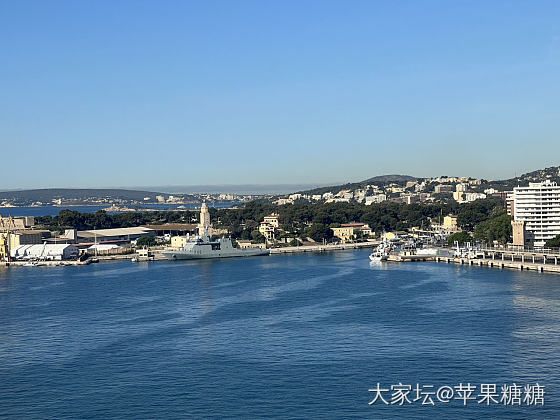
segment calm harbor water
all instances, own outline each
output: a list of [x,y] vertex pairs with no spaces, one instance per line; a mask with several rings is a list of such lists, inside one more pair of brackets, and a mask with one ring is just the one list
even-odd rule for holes
[[[288,255],[212,261],[133,263],[106,263],[81,267],[0,267],[0,418],[366,418],[549,418],[560,418],[560,276],[432,263],[369,265],[366,250],[331,253]],[[545,407],[486,405],[470,401],[466,407],[459,401],[422,407],[419,402],[403,406],[368,405],[374,396],[367,391],[380,383],[384,388],[393,384],[454,385],[462,383],[531,384],[538,382],[546,387]]]

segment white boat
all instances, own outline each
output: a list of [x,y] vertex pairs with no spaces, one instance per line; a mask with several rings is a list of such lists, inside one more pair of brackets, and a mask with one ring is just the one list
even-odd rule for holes
[[374,248],[372,252],[369,256],[370,261],[374,262],[378,262],[387,261],[389,255],[393,248],[392,244],[384,238],[380,244],[375,248]]
[[384,249],[378,248],[377,248],[373,250],[373,251],[369,256],[370,261],[375,262],[379,262],[386,261],[388,257],[388,256]]
[[373,262],[382,262],[387,260],[387,257],[382,255],[371,254],[369,257],[370,261]]

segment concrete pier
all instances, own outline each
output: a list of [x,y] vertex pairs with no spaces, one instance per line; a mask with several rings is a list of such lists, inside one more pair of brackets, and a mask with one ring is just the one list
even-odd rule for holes
[[[505,268],[516,269],[520,271],[534,271],[542,273],[555,273],[560,274],[560,265],[557,264],[560,257],[541,254],[534,254],[527,258],[525,255],[508,255],[506,259],[505,253],[498,257],[499,263],[496,263],[496,255],[490,254],[485,258],[469,258],[437,257],[432,260],[439,262],[454,263],[464,265],[503,269]],[[392,261],[397,261],[393,259]]]
[[273,248],[270,249],[270,254],[298,253],[301,252],[322,252],[340,250],[345,250],[365,248],[372,248],[378,245],[380,242],[361,242],[359,243],[343,244],[331,245],[333,244],[325,245],[312,245],[291,247]]

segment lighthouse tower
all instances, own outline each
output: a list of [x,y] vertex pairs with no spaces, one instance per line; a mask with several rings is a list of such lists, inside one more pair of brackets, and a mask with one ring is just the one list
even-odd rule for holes
[[200,237],[206,237],[211,235],[210,215],[208,207],[206,203],[207,202],[203,202],[201,207],[200,216],[200,221],[198,227],[198,232]]

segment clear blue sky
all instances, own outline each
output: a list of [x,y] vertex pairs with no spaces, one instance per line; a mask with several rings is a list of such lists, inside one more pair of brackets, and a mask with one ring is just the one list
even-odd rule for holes
[[501,178],[560,163],[560,1],[305,1],[48,1],[0,0],[0,188],[128,186],[145,185],[324,183],[361,180],[378,174],[399,173],[419,176],[460,175]]

